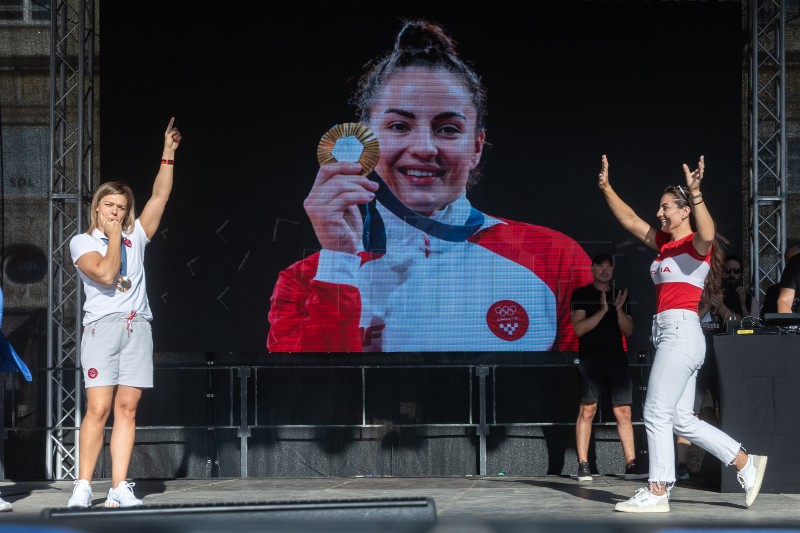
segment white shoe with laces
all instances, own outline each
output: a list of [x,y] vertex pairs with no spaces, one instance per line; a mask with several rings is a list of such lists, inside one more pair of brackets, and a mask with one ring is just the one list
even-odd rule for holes
[[618,511],[632,513],[664,513],[670,511],[668,499],[668,495],[658,496],[653,494],[648,487],[644,487],[637,490],[634,496],[624,502],[620,502],[615,505],[615,510]]
[[67,506],[69,508],[88,508],[91,506],[91,502],[93,495],[89,481],[82,479],[80,479],[75,481],[72,495],[69,500]]
[[766,456],[750,455],[747,463],[743,469],[737,473],[737,479],[746,492],[746,500],[745,502],[748,508],[754,503],[759,493],[762,484],[768,457]]
[[106,501],[105,502],[105,507],[116,508],[122,508],[139,506],[143,505],[142,500],[138,499],[134,496],[132,488],[136,484],[122,481],[115,490],[114,488],[109,489]]

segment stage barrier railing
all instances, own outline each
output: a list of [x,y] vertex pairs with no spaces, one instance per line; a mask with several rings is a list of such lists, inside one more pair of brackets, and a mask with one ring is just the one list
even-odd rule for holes
[[[505,353],[283,354],[248,355],[225,353],[155,354],[155,388],[145,391],[137,415],[137,430],[234,430],[240,443],[240,478],[249,477],[249,444],[255,430],[314,428],[459,428],[472,433],[477,441],[477,474],[487,475],[487,439],[493,429],[533,426],[574,426],[578,399],[577,354],[549,352]],[[641,409],[646,391],[647,354],[631,354],[631,372],[635,387],[633,416],[635,425],[642,425]],[[20,423],[18,396],[12,392],[8,432],[51,431],[49,427]],[[612,426],[616,424],[610,410],[600,408],[595,426]],[[42,382],[47,369],[32,369],[34,380],[28,387]]]

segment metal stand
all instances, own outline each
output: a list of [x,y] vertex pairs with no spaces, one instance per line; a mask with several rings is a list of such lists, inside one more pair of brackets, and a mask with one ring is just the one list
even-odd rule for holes
[[[640,378],[640,384],[639,388],[641,392],[640,399],[641,397],[641,406],[642,412],[643,414],[647,391],[647,382],[644,369],[646,364],[648,363],[647,358],[647,352],[641,349],[637,354],[637,359],[639,364]],[[642,441],[639,441],[640,448],[637,452],[637,457],[642,458],[640,462],[645,462],[648,453],[647,446],[644,446]]]

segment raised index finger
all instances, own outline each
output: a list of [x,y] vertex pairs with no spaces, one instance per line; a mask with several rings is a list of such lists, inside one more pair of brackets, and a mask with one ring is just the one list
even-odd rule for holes
[[173,115],[170,120],[166,130],[166,132],[172,131],[175,118]]

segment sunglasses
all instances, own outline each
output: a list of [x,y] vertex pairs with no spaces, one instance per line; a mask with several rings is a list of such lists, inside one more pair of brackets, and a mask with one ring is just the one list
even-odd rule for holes
[[690,203],[688,197],[686,193],[683,189],[683,186],[677,185],[675,186],[668,186],[667,189],[668,191],[671,190],[674,192],[676,192],[682,197],[685,202]]
[[735,267],[731,268],[725,267],[724,269],[726,273],[731,274],[740,274],[742,269],[738,267]]

